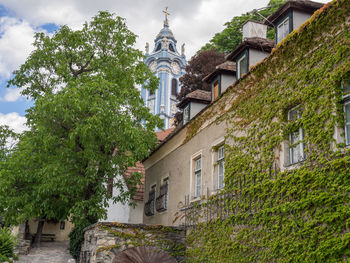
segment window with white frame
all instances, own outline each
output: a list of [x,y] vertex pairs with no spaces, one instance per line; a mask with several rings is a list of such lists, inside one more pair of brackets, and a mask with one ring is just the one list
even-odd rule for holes
[[[305,159],[305,145],[303,141],[304,139],[304,132],[302,127],[299,127],[298,129],[293,132],[292,131],[289,135],[289,164],[294,164],[299,162]],[[288,121],[292,122],[297,120],[301,118],[302,112],[302,108],[298,106],[288,111]]]
[[195,193],[194,197],[199,197],[201,196],[202,178],[201,169],[202,171],[201,162],[201,157],[199,157],[199,158],[195,160],[195,168],[194,172],[195,176]]
[[280,23],[277,27],[277,43],[281,42],[283,38],[284,38],[288,35],[290,30],[289,27],[289,17],[288,17]]
[[224,146],[220,146],[218,149],[217,165],[218,169],[218,189],[220,189],[224,187],[224,174],[225,170],[224,165]]
[[343,80],[342,82],[344,105],[345,123],[345,128],[344,126],[345,134],[345,141],[346,145],[350,145],[350,79],[348,80]]
[[247,57],[248,56],[244,55],[238,60],[237,66],[238,64],[238,76],[240,79],[242,75],[246,73],[247,73],[247,69],[248,65]]

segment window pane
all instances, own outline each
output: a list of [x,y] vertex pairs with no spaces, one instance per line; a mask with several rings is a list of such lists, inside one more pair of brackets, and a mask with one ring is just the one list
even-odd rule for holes
[[185,125],[189,120],[189,116],[190,114],[189,109],[189,105],[188,105],[184,108],[183,115],[183,119]]
[[289,18],[288,18],[282,22],[277,28],[277,42],[279,42],[289,34]]
[[302,110],[300,106],[296,107],[298,108],[294,108],[288,111],[288,120],[290,121],[294,121],[301,118],[302,112]]
[[349,103],[344,106],[345,108],[345,120],[346,124],[350,123],[350,103]]
[[197,171],[201,169],[201,158],[197,159],[196,162],[195,171]]
[[223,187],[224,183],[224,162],[220,162],[218,165],[218,187],[219,189]]
[[349,145],[350,143],[350,124],[347,124],[345,128],[346,140],[346,144]]
[[342,83],[343,92],[345,93],[349,93],[350,91],[350,80],[343,80]]
[[239,75],[240,73],[239,77],[240,77],[244,74],[247,73],[247,60],[245,55],[239,62]]
[[224,146],[221,146],[218,150],[218,160],[220,160],[224,158]]
[[201,194],[201,173],[199,172],[197,173],[196,174],[196,186],[195,197],[199,197]]

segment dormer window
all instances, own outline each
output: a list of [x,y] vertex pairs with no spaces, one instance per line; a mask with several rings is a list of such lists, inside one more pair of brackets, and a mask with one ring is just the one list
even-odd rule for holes
[[289,17],[288,17],[282,21],[278,26],[277,24],[277,43],[281,42],[282,40],[283,39],[289,34],[290,30],[290,24]]
[[219,80],[216,80],[213,85],[213,99],[215,100],[219,95]]
[[247,56],[245,53],[237,62],[237,66],[238,66],[237,70],[238,78],[241,78],[244,73],[245,75],[248,71],[248,63]]
[[189,123],[190,117],[190,104],[189,104],[184,108],[183,113],[183,125],[185,125],[188,121]]

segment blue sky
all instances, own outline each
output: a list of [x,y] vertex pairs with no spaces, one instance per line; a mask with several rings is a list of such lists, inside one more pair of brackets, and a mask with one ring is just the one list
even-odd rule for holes
[[[62,25],[66,24],[75,30],[101,10],[107,10],[125,18],[129,29],[139,36],[136,44],[137,48],[143,50],[147,41],[153,49],[154,39],[162,27],[164,18],[162,11],[168,5],[170,28],[178,41],[178,45],[186,44],[186,55],[188,60],[202,46],[212,38],[214,34],[221,31],[225,22],[229,21],[235,16],[267,5],[268,0],[179,0],[133,0],[131,5],[129,0],[43,0],[0,0],[0,125],[8,125],[17,132],[22,132],[25,128],[25,111],[34,104],[31,100],[20,95],[20,89],[16,88],[6,89],[7,81],[12,77],[12,72],[22,64],[33,49],[32,45],[34,33],[39,31],[51,34]],[[325,4],[327,0],[320,0]]]

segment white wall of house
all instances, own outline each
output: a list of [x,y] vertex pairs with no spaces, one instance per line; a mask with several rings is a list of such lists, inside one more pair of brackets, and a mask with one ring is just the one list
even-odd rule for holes
[[307,13],[299,12],[301,11],[294,10],[293,13],[293,30],[298,29],[303,23],[311,17],[311,15]]
[[267,57],[270,53],[260,51],[253,49],[249,49],[249,67],[251,67],[255,65],[260,62]]
[[226,74],[222,74],[221,81],[221,94],[230,86],[236,81],[236,77],[231,75]]

